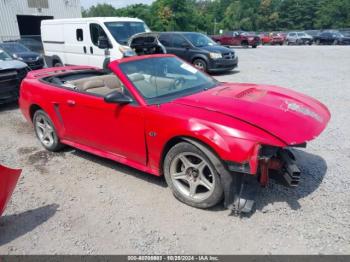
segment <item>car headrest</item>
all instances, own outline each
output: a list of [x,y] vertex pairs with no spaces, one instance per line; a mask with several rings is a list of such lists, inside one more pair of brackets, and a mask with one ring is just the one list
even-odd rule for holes
[[134,82],[143,80],[145,79],[144,75],[137,73],[133,73],[135,74],[132,74],[128,76],[130,80]]
[[101,79],[95,79],[87,81],[83,84],[83,88],[81,88],[85,91],[89,89],[95,88],[104,87],[105,85],[104,81]]

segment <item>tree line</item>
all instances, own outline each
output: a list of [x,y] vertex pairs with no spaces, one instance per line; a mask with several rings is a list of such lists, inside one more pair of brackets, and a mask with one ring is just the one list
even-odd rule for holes
[[117,9],[108,4],[99,4],[82,11],[83,17],[104,16],[119,16],[136,17],[144,20],[153,31],[200,31],[209,34],[218,33],[219,29],[226,30],[267,31],[306,30],[317,29],[325,29],[350,28],[350,0],[156,0],[151,5],[140,4],[130,5],[124,8]]

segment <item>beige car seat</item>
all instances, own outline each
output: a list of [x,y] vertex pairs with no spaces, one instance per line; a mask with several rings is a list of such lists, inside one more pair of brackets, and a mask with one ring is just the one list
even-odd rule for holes
[[103,75],[101,76],[97,76],[81,79],[70,81],[70,84],[74,85],[76,90],[83,91],[96,94],[103,95],[103,96],[113,91],[116,91],[123,92],[123,87],[120,81],[117,76],[113,75]]

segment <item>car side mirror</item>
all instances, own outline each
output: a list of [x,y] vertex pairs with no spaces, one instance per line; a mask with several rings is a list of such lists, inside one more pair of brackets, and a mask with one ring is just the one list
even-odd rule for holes
[[105,49],[109,48],[109,43],[107,37],[103,36],[99,36],[98,39],[98,47],[101,49]]
[[133,100],[131,97],[130,97],[118,91],[114,91],[108,94],[104,97],[104,101],[107,103],[112,103],[122,105],[128,104],[134,101]]

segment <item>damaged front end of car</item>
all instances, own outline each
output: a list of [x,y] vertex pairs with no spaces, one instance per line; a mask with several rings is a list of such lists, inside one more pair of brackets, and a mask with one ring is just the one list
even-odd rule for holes
[[[292,147],[285,147],[285,148],[270,146],[259,146],[258,154],[256,160],[257,165],[256,172],[252,171],[248,162],[247,163],[239,164],[228,162],[226,163],[228,172],[222,172],[221,174],[225,197],[225,207],[231,210],[233,215],[238,215],[242,213],[249,213],[252,211],[259,187],[266,187],[271,179],[276,183],[289,188],[296,188],[299,184],[301,172],[297,165],[296,158],[292,151]],[[294,147],[306,148],[306,143],[298,145],[292,146]]]

